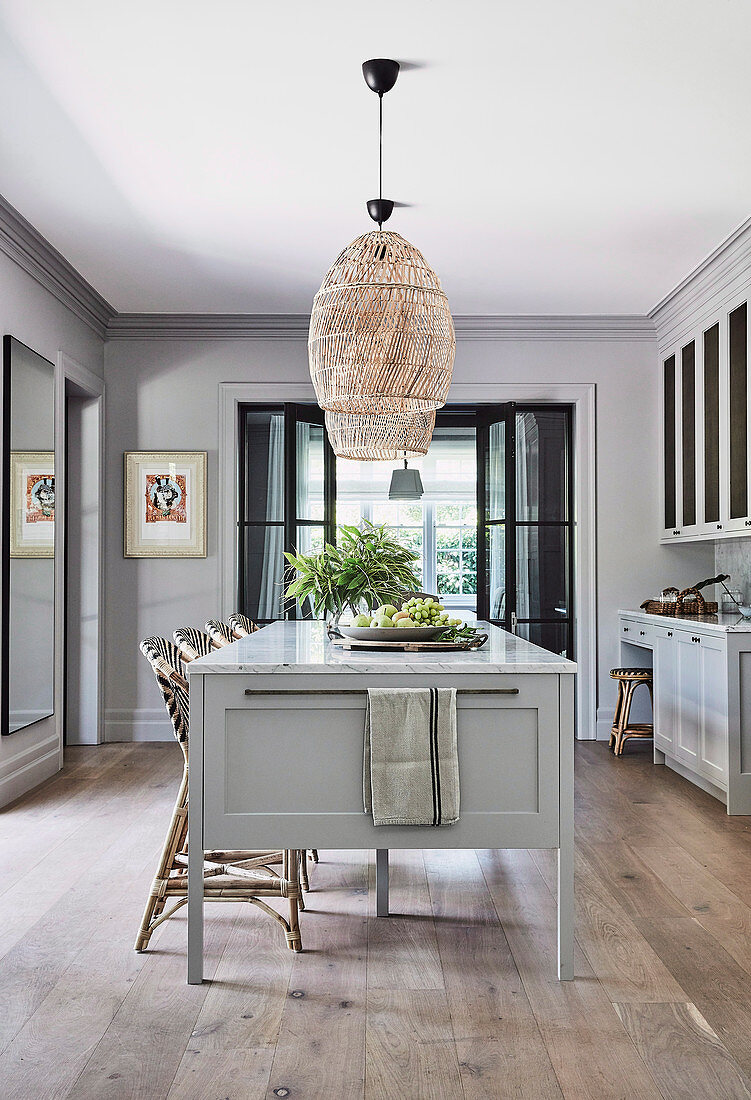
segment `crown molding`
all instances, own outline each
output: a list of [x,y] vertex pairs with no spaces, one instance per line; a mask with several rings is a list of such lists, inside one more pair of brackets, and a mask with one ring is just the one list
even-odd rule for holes
[[[308,338],[309,314],[118,313],[42,235],[6,200],[0,195],[0,249],[101,337],[107,339],[169,338],[178,339],[251,339]],[[454,320],[456,335],[462,340],[655,340],[655,326],[652,316],[632,315],[455,315]]]
[[[307,338],[310,317],[305,314],[210,314],[122,313],[113,316],[107,326],[107,339],[142,338],[208,339],[287,338]],[[653,320],[641,315],[595,315],[591,316],[539,315],[504,316],[500,315],[458,315],[454,317],[455,333],[459,339],[496,340],[605,340],[610,339],[655,340],[655,329]]]
[[722,309],[748,293],[751,288],[751,217],[736,229],[667,295],[651,309],[648,315],[655,323],[659,347],[663,349],[686,336],[706,323],[710,324]]
[[0,250],[30,275],[101,337],[105,338],[108,323],[115,315],[116,311],[43,236],[6,200],[0,195]]

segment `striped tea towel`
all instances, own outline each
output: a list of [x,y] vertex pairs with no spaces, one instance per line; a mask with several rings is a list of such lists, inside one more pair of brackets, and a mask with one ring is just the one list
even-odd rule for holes
[[364,745],[363,789],[365,812],[372,812],[374,825],[409,825],[428,826],[451,825],[458,821],[460,800],[456,721],[456,688],[368,689]]

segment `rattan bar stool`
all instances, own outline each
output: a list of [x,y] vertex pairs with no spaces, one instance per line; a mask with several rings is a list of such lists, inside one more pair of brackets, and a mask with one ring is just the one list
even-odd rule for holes
[[223,622],[217,619],[210,619],[205,624],[205,630],[211,638],[215,648],[221,648],[237,640],[233,637],[231,628]]
[[234,639],[249,636],[260,628],[250,618],[239,612],[235,612],[230,615],[227,622],[232,632]]
[[[172,817],[135,944],[136,952],[146,951],[154,930],[187,903],[188,778],[189,706],[189,687],[184,663],[176,646],[164,638],[153,637],[143,641],[140,648],[152,667],[183,756],[183,774]],[[213,850],[204,852],[204,897],[206,901],[246,901],[258,907],[283,927],[288,947],[296,951],[302,950],[298,913],[300,906],[300,850],[250,851],[225,851]],[[263,899],[273,897],[288,899],[290,917],[286,919]],[[272,868],[273,863],[281,863],[281,874]]]
[[651,669],[639,668],[616,668],[610,670],[610,676],[618,682],[618,694],[609,744],[616,756],[622,756],[625,742],[630,739],[652,739],[654,730],[652,723],[629,723],[629,719],[632,700],[637,687],[643,684],[649,688],[650,699],[653,705],[653,677]]
[[[212,652],[217,648],[209,634],[196,628],[188,627],[183,627],[175,630],[172,635],[184,662],[189,662]],[[303,891],[309,891],[310,887],[307,864],[309,856],[316,864],[319,860],[318,851],[314,850],[301,850],[299,875]],[[304,909],[304,900],[302,892],[300,898],[300,908]],[[231,623],[234,616],[229,618]],[[249,619],[244,620],[251,623]]]

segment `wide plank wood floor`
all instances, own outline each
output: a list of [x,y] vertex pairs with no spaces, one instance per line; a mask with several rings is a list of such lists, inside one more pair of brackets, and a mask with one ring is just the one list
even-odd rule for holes
[[651,750],[641,745],[616,761],[603,744],[577,744],[576,980],[565,984],[555,980],[555,857],[553,852],[392,852],[392,917],[375,918],[373,852],[322,852],[302,919],[305,952],[295,956],[285,948],[276,926],[252,906],[207,905],[206,981],[201,988],[185,985],[185,910],[156,931],[149,954],[137,955],[131,949],[178,782],[180,754],[174,745],[120,745],[70,749],[63,772],[0,814],[0,1095],[6,1100],[244,1100],[278,1097],[311,1100],[463,1100],[471,1098],[677,1100],[751,1097],[751,818],[728,818],[718,803],[651,759]]

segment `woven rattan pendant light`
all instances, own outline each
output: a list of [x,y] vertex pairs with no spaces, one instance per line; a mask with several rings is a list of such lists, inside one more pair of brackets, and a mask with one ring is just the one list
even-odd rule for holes
[[372,415],[343,413],[328,411],[324,414],[329,439],[337,457],[363,461],[391,461],[399,459],[416,457],[426,454],[429,448],[435,423],[435,410],[379,414]]
[[[381,229],[395,207],[393,201],[382,198],[382,159],[379,155],[379,198],[367,201],[368,212],[379,228],[358,237],[340,254],[325,277],[313,303],[308,342],[311,375],[319,405],[326,410],[329,435],[335,452],[342,457],[385,459],[426,453],[435,419],[416,416],[432,412],[446,403],[451,380],[455,350],[455,335],[447,298],[438,278],[418,249],[396,232]],[[382,132],[383,95],[394,85],[399,69],[397,62],[380,59],[362,65],[367,84],[379,95],[379,136]]]

